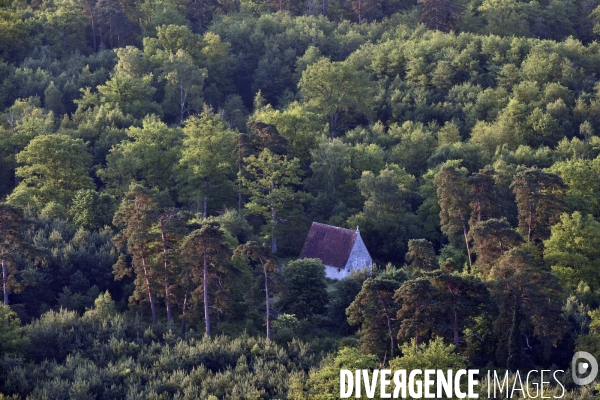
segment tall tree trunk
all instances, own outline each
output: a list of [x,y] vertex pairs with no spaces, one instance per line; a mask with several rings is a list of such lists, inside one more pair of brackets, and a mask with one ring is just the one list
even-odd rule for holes
[[454,312],[454,343],[457,349],[458,349],[459,343],[458,324],[458,315],[456,309]]
[[167,240],[165,233],[165,229],[164,220],[160,219],[161,236],[163,247],[164,270],[165,288],[165,299],[167,314],[167,320],[169,325],[171,325],[172,319],[172,307],[170,297],[170,283],[168,267],[169,267],[168,255]]
[[468,239],[468,234],[466,225],[464,217],[462,211],[459,211],[459,214],[463,229],[463,233],[467,250],[468,255],[469,267],[469,272],[471,272],[472,268],[472,262],[471,251]]
[[[277,240],[275,236],[276,215],[276,211],[274,207],[273,201],[271,198],[270,202],[271,212],[272,223],[271,240],[271,249],[272,253],[276,253],[277,251]],[[271,195],[274,191],[274,182],[275,181],[271,180]]]
[[147,287],[147,290],[149,298],[151,309],[153,321],[153,323],[155,326],[158,322],[154,295],[151,289],[150,280],[150,279],[146,263],[146,259],[144,255],[142,255],[142,266],[144,271],[144,275]]
[[530,242],[531,240],[532,227],[533,213],[533,205],[530,201],[529,206],[529,213],[527,221],[528,223],[528,236],[527,241]]
[[381,290],[377,289],[377,293],[379,298],[379,300],[384,310],[387,320],[388,329],[391,343],[391,357],[395,356],[394,355],[395,344],[394,340],[394,336],[391,323],[391,317],[381,294]]
[[[238,216],[241,216],[242,200],[242,186],[241,179],[238,179]],[[241,162],[242,161],[238,160],[238,176],[241,175]]]
[[[8,290],[7,286],[8,276],[6,262],[4,258],[2,258],[1,263],[2,270],[3,286],[3,304],[8,307]],[[5,252],[2,248],[2,255],[3,257]]]
[[322,15],[325,16],[327,15],[328,1],[329,0],[323,0],[322,11]]
[[205,324],[206,334],[210,337],[210,321],[208,301],[208,260],[206,255],[206,251],[204,251],[203,276],[203,296],[204,304]]
[[208,179],[206,176],[204,179],[205,193],[203,203],[203,219],[206,219],[207,217],[207,201],[208,201],[206,193],[208,193]]
[[184,298],[182,310],[182,314],[181,333],[181,337],[185,339],[186,322],[185,317],[186,319],[187,306],[188,292],[186,291]]
[[270,302],[269,297],[268,278],[268,274],[266,269],[264,265],[263,264],[263,268],[265,283],[265,289],[266,311],[266,321],[267,339],[269,340],[271,336],[270,333]]
[[[13,171],[14,177],[14,183],[15,187],[18,186],[19,182],[19,177],[16,172],[16,168],[14,172]],[[16,156],[18,152],[19,152],[17,146],[13,147],[13,153],[16,161]]]
[[90,12],[91,25],[93,41],[94,53],[97,53],[97,42],[95,25],[95,21],[94,17],[93,12]]
[[182,80],[180,80],[180,125],[182,125],[184,120],[185,106],[186,95],[184,93]]

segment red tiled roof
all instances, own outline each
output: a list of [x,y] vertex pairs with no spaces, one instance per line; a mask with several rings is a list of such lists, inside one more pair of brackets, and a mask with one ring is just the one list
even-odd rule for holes
[[340,269],[345,267],[357,235],[356,231],[324,224],[313,222],[310,230],[299,258],[318,258],[322,260],[323,264],[332,266]]

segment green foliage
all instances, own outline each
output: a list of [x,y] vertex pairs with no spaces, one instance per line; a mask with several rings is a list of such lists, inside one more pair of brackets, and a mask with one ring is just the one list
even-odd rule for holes
[[194,205],[197,211],[202,211],[202,216],[207,218],[209,203],[212,207],[213,200],[220,208],[227,200],[227,196],[232,197],[233,188],[232,175],[234,164],[234,151],[236,136],[235,132],[228,128],[227,123],[219,116],[206,107],[199,116],[190,118],[186,122],[183,130],[184,136],[180,161],[180,169],[178,179],[182,186],[180,190],[180,196],[191,205]]
[[263,239],[271,241],[271,252],[276,253],[278,249],[277,244],[277,229],[283,219],[296,217],[294,207],[298,206],[298,202],[304,200],[304,193],[293,190],[294,186],[300,184],[300,176],[302,172],[300,168],[298,159],[290,159],[273,153],[266,147],[261,153],[244,158],[245,166],[245,173],[238,173],[238,178],[246,193],[250,195],[250,201],[245,205],[248,214],[262,216],[267,222],[262,229]]
[[598,239],[600,232],[600,224],[590,215],[583,217],[580,212],[576,212],[571,215],[567,214],[562,214],[559,222],[551,228],[551,235],[544,243],[544,259],[551,267],[553,272],[559,279],[563,287],[571,291],[575,290],[580,282],[584,282],[594,290],[600,287],[596,270],[596,261],[600,256]]
[[442,338],[438,337],[426,343],[417,346],[415,340],[401,345],[402,356],[390,360],[390,367],[394,370],[401,369],[412,370],[419,369],[423,370],[428,369],[457,370],[465,368],[467,360],[462,356],[456,352],[456,347],[452,344],[446,344]]
[[547,238],[550,234],[549,229],[553,224],[557,223],[562,212],[566,210],[563,198],[565,190],[565,185],[560,177],[554,174],[549,173],[545,173],[535,168],[531,168],[517,174],[511,186],[515,194],[519,213],[519,228],[520,232],[527,241],[540,241]]
[[287,313],[293,314],[300,318],[305,318],[325,312],[327,303],[328,295],[326,290],[325,275],[325,268],[321,260],[317,259],[304,259],[291,261],[282,269],[286,284],[285,291],[279,302],[279,307]]
[[69,214],[74,224],[79,227],[89,230],[100,229],[107,225],[111,225],[115,209],[114,198],[106,193],[97,193],[96,191],[88,189],[78,190],[73,199],[73,204],[69,210]]
[[[19,319],[14,311],[11,310],[9,306],[0,304],[0,357],[4,358],[6,356],[17,356],[24,353],[29,343],[27,337]],[[0,368],[2,367],[2,363],[0,361]]]
[[302,77],[298,85],[303,98],[309,108],[321,116],[322,120],[329,124],[330,136],[335,137],[342,133],[347,125],[358,117],[371,116],[371,106],[370,102],[374,92],[374,86],[370,81],[369,76],[348,63],[342,62],[332,62],[326,59],[322,59],[308,66],[306,70],[302,73]]
[[86,144],[80,139],[75,139],[63,134],[51,134],[38,136],[30,141],[28,145],[17,156],[17,161],[23,165],[17,168],[16,173],[22,180],[12,193],[6,200],[10,203],[24,207],[30,206],[39,210],[53,200],[64,207],[69,207],[77,191],[81,189],[89,189],[93,188],[93,182],[88,173],[88,169],[91,159]]
[[[364,353],[372,353],[382,357],[388,352],[392,357],[397,348],[395,336],[401,322],[395,317],[401,304],[395,301],[393,297],[396,291],[407,279],[407,273],[402,270],[389,269],[373,278],[368,278],[363,282],[361,290],[346,310],[349,324],[361,326],[359,330],[361,349]],[[387,343],[386,347],[381,346],[381,342]]]
[[[136,318],[126,319],[118,315],[102,321],[91,313],[81,317],[72,312],[63,311],[46,313],[28,329],[27,336],[31,341],[29,347],[31,360],[8,371],[2,393],[38,396],[45,392],[54,396],[73,397],[76,390],[84,397],[92,396],[118,398],[132,392],[146,398],[162,396],[181,396],[185,398],[207,398],[211,395],[221,398],[242,394],[255,393],[270,397],[284,397],[291,378],[303,372],[306,366],[318,364],[320,358],[305,344],[295,341],[285,349],[272,342],[247,336],[233,339],[224,336],[204,337],[193,334],[186,340],[178,339],[170,330],[160,327],[149,329]],[[130,379],[136,375],[147,383],[141,387]]]
[[114,301],[111,296],[108,290],[104,294],[100,294],[100,295],[94,302],[94,309],[98,318],[101,320],[105,320],[109,317],[116,315],[116,310]]
[[125,132],[132,141],[123,141],[113,147],[107,156],[105,168],[98,170],[97,174],[112,190],[119,197],[123,195],[132,182],[137,182],[148,187],[164,190],[174,189],[175,173],[179,161],[182,136],[181,130],[177,128],[170,128],[155,116],[151,115],[144,118],[142,127],[131,127]]
[[[599,353],[596,310],[600,305],[600,290],[596,272],[599,205],[600,51],[596,39],[600,10],[590,1],[402,0],[244,0],[184,1],[55,0],[51,1],[0,1],[0,201],[0,256],[4,291],[21,322],[34,322],[22,329],[36,342],[24,360],[12,354],[2,360],[0,398],[321,398],[338,396],[333,357],[317,370],[317,352],[357,341],[363,350],[387,361],[399,342],[428,340],[436,336],[452,341],[473,367],[504,367],[519,357],[524,369],[567,368],[574,347]],[[374,276],[357,275],[338,282],[323,283],[322,265],[308,260],[293,261],[278,275],[272,253],[296,259],[311,221],[361,228],[361,236],[378,265],[406,263],[406,269],[374,269]],[[262,335],[272,316],[278,315],[272,342],[241,335]],[[374,358],[351,351],[343,356],[371,369]],[[211,321],[212,339],[196,335]],[[566,396],[591,398],[587,388]],[[178,337],[168,329],[181,321]],[[514,323],[516,301],[521,322]]]
[[305,386],[300,391],[297,389],[291,393],[291,398],[298,399],[302,398],[315,399],[335,399],[339,398],[340,379],[340,369],[347,369],[353,371],[359,369],[371,370],[377,367],[378,363],[376,357],[372,355],[364,355],[359,353],[358,349],[350,347],[343,347],[335,357],[329,357],[324,359],[319,369],[311,372]]

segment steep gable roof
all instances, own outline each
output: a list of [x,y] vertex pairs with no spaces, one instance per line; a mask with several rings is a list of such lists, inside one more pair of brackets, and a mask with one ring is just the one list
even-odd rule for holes
[[313,222],[310,230],[299,258],[318,258],[322,260],[323,264],[332,266],[341,269],[345,267],[357,236],[357,232],[352,230],[319,223]]

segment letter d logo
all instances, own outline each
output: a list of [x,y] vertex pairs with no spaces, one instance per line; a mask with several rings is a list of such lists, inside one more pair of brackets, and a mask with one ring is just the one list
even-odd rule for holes
[[[590,383],[597,377],[598,373],[598,364],[596,360],[589,352],[579,351],[573,356],[571,368],[572,372],[572,377],[575,384],[580,385],[586,385]],[[584,375],[589,369],[591,365],[591,371],[587,377],[580,377],[580,375]],[[578,362],[579,359],[584,359],[588,362]]]

